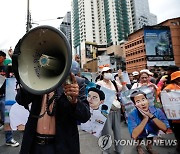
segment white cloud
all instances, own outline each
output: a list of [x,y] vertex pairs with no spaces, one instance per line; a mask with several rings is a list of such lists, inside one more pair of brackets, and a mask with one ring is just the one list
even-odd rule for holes
[[179,17],[180,17],[180,10],[179,8],[180,4],[180,0],[149,0],[149,4],[150,12],[156,15],[157,15],[158,23],[162,22],[168,19]]

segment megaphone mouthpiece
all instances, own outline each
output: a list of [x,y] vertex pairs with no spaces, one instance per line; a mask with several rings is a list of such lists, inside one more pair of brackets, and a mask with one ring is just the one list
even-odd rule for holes
[[58,59],[54,57],[43,54],[42,55],[39,60],[39,62],[40,66],[46,69],[51,70],[55,72],[58,72],[59,68],[58,68],[60,65],[60,63]]

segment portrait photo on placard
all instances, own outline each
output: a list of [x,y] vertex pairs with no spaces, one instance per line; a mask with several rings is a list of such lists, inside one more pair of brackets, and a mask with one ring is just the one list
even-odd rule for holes
[[[154,107],[155,96],[156,97],[154,88],[150,86],[142,86],[142,87],[134,89],[129,90],[122,93],[122,103],[123,103],[125,107],[126,117],[129,132],[132,138],[143,138],[157,136],[160,129],[162,127],[162,131],[166,131],[170,126],[166,116],[162,109]],[[140,131],[138,130],[143,130],[142,132],[136,133],[134,133]],[[154,122],[155,118],[157,120]]]
[[90,108],[91,116],[89,120],[85,123],[81,123],[81,127],[80,125],[81,130],[88,132],[91,134],[92,134],[97,137],[99,137],[106,121],[108,115],[110,111],[110,109],[112,105],[112,100],[116,97],[115,92],[106,88],[100,86],[93,83],[89,83],[87,86],[86,90],[87,92],[87,100],[89,104]]

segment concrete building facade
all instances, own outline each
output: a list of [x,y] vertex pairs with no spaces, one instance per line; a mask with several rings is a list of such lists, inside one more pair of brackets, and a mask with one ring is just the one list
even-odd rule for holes
[[[144,29],[142,28],[137,31],[133,33],[128,36],[128,40],[125,44],[126,63],[126,68],[129,73],[133,72],[134,71],[139,71],[148,67],[147,65],[146,52],[144,36]],[[180,67],[180,16],[179,18],[169,19],[157,25],[158,26],[167,26],[170,28],[172,44],[172,48],[174,56],[175,65],[179,67]]]
[[64,33],[68,40],[71,45],[71,12],[67,12],[63,19],[62,23],[60,25],[60,30]]
[[138,30],[139,28],[140,30],[143,26],[147,26],[147,25],[151,26],[152,25],[156,25],[157,23],[157,16],[151,13],[150,13],[148,0],[127,0],[128,12],[129,17],[129,21],[130,33],[132,33]]
[[169,26],[170,28],[172,40],[173,51],[174,55],[175,63],[176,66],[180,67],[180,16],[179,18],[169,19],[161,23],[160,24],[160,25],[165,26]]

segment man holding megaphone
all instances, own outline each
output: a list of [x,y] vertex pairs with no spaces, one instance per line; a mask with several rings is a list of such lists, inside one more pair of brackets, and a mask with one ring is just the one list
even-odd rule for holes
[[80,70],[75,68],[80,66],[73,62],[72,61],[72,55],[68,41],[62,32],[50,26],[39,26],[26,33],[16,46],[12,57],[13,63],[13,68],[17,81],[20,85],[16,98],[16,102],[28,109],[30,102],[31,104],[30,114],[26,124],[20,152],[20,154],[79,154],[80,152],[79,137],[77,125],[77,121],[84,123],[90,119],[90,112],[88,103],[86,99],[85,90],[85,80],[77,76],[74,70]]
[[72,72],[70,76],[73,83],[69,84],[64,84],[51,93],[42,95],[35,95],[28,92],[24,89],[20,88],[18,93],[16,97],[16,101],[21,105],[26,107],[32,102],[29,119],[26,125],[24,134],[20,153],[23,154],[29,154],[27,153],[34,154],[54,154],[58,153],[67,154],[80,154],[79,142],[79,138],[77,126],[77,120],[84,123],[90,118],[90,113],[88,103],[85,96],[85,88],[84,79],[77,77]]

